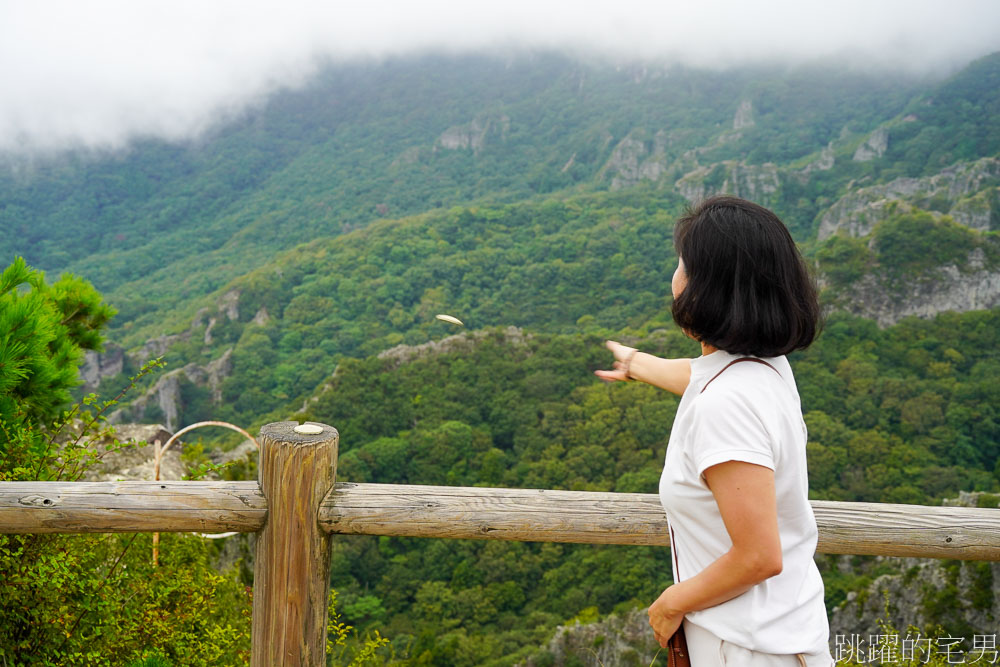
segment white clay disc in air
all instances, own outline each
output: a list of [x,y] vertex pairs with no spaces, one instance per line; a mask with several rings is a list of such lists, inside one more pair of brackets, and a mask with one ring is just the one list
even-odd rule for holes
[[295,433],[301,434],[314,435],[319,434],[323,432],[323,427],[315,424],[302,424],[297,426],[293,429]]
[[439,314],[435,316],[438,319],[447,322],[461,326],[464,325],[462,321],[452,316],[444,314]]

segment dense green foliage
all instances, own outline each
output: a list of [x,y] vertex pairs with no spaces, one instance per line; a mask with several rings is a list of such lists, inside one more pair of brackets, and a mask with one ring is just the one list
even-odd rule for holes
[[[101,340],[99,332],[106,324],[114,312],[87,283],[71,275],[65,275],[53,285],[46,284],[42,273],[32,271],[20,256],[0,274],[0,424],[12,428],[24,420],[52,420],[69,399],[69,390],[78,383],[77,371],[84,349],[97,349]],[[22,294],[21,287],[29,289]]]
[[[203,665],[237,662],[248,648],[247,596],[242,583],[216,572],[211,564],[212,549],[196,537],[165,536],[159,568],[150,562],[150,535],[0,535],[0,659],[7,665],[122,665],[152,653],[170,659],[170,664]],[[97,404],[92,396],[68,413],[63,413],[83,350],[98,347],[111,310],[88,283],[68,275],[50,286],[19,258],[0,276],[0,481],[76,480],[106,452],[121,447],[100,417],[115,401]]]
[[[134,667],[244,664],[249,660],[251,588],[239,580],[238,567],[220,573],[215,564],[219,548],[193,535],[163,534],[157,564],[151,558],[152,534],[106,535],[28,534],[0,536],[0,661],[12,667],[32,665],[130,665]],[[67,275],[51,286],[19,257],[0,274],[0,481],[78,481],[101,457],[123,448],[103,415],[117,400],[98,402],[93,394],[65,413],[70,388],[76,384],[82,350],[99,348],[112,310],[88,282]],[[359,640],[336,611],[336,594],[331,590],[328,629],[328,653],[336,665],[385,664],[376,652],[388,642],[376,632]],[[153,361],[139,372],[144,375],[160,364]]]
[[450,333],[454,326],[433,319],[437,313],[454,313],[470,327],[515,325],[550,331],[579,331],[580,326],[638,324],[662,313],[673,267],[672,215],[682,208],[675,198],[657,192],[633,191],[611,195],[587,195],[561,202],[453,209],[399,221],[385,221],[348,235],[301,246],[229,286],[238,295],[236,320],[219,313],[210,330],[211,344],[204,343],[209,323],[204,316],[172,353],[188,361],[208,362],[232,347],[232,374],[221,383],[222,404],[211,407],[207,390],[188,387],[179,408],[185,422],[207,416],[205,409],[225,420],[248,424],[270,412],[301,401],[330,374],[343,356],[369,356],[400,343],[421,344]]
[[[309,415],[337,425],[343,435],[339,479],[408,483],[478,485],[648,492],[656,487],[665,439],[677,399],[646,386],[611,387],[596,381],[590,373],[607,360],[598,336],[534,335],[522,338],[513,332],[493,330],[481,336],[452,338],[408,362],[376,357],[342,362],[330,388],[310,408]],[[384,627],[393,636],[398,651],[407,651],[417,664],[460,665],[509,664],[513,656],[531,654],[556,626],[591,608],[602,613],[647,603],[669,580],[669,555],[657,549],[383,538],[337,538],[332,584],[341,589],[344,616],[363,627]],[[692,353],[693,344],[682,336],[659,331],[651,339],[650,350]]]
[[1000,153],[1000,129],[995,121],[1000,115],[1000,54],[993,54],[975,61],[945,82],[911,102],[902,114],[909,120],[892,126],[886,159],[903,167],[907,175],[913,176],[931,174],[955,162]]

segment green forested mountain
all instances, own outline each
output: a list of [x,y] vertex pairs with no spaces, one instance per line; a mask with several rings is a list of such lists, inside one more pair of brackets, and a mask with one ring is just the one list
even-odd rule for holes
[[[113,298],[122,314],[117,323],[154,322],[190,297],[208,293],[284,248],[365,225],[380,217],[395,217],[477,200],[509,201],[576,188],[599,190],[640,179],[630,173],[634,141],[658,158],[644,174],[671,182],[696,167],[728,160],[789,163],[815,153],[840,136],[853,142],[899,112],[920,88],[916,81],[817,68],[712,72],[631,64],[582,63],[551,54],[505,58],[484,57],[403,59],[332,67],[306,89],[286,92],[194,144],[177,146],[147,141],[112,156],[79,155],[0,170],[0,246],[46,270],[71,269],[89,277]],[[807,235],[813,212],[789,222]],[[743,102],[752,106],[738,131],[732,127]]]
[[[181,425],[209,417],[251,426],[288,417],[328,422],[342,431],[340,478],[360,481],[654,491],[676,400],[648,387],[603,385],[590,373],[609,362],[600,340],[621,337],[655,353],[690,356],[698,351],[670,322],[668,285],[675,263],[671,226],[687,202],[720,191],[770,205],[786,220],[817,270],[830,316],[817,345],[792,359],[809,425],[811,491],[816,498],[933,504],[962,490],[999,490],[1000,416],[995,415],[1000,253],[995,229],[1000,228],[1000,54],[981,59],[942,82],[814,67],[703,71],[636,63],[583,62],[548,53],[507,57],[437,56],[332,65],[306,88],[283,92],[190,145],[138,142],[126,153],[30,162],[12,158],[0,171],[0,249],[50,271],[72,270],[95,282],[117,309],[108,353],[83,371],[102,394],[113,395],[146,358],[164,355],[168,370],[143,382],[144,395],[124,408],[118,418]],[[349,623],[387,631],[399,653],[422,665],[511,664],[519,655],[551,665],[541,649],[556,625],[645,604],[665,583],[670,564],[659,550],[397,539],[339,539],[332,580]],[[830,606],[869,580],[824,562]],[[464,330],[434,319],[439,312],[460,317]],[[253,464],[229,470],[232,476],[254,475]]]
[[[885,181],[904,175],[929,174],[956,162],[997,154],[995,124],[976,120],[995,116],[997,55],[985,58],[941,84],[879,74],[849,73],[830,67],[704,71],[635,63],[611,65],[544,54],[508,57],[428,57],[331,66],[305,89],[285,91],[199,140],[182,146],[146,140],[113,155],[77,154],[31,161],[9,157],[0,173],[0,247],[48,271],[74,270],[111,295],[121,313],[116,337],[134,346],[168,314],[191,298],[210,293],[281,250],[312,239],[336,235],[371,222],[474,201],[506,202],[580,189],[602,191],[646,182],[688,196],[724,188],[764,200],[777,209],[803,240],[815,231],[816,217],[856,182]],[[887,130],[887,152],[879,159],[855,160],[857,149],[879,128]]]
[[[221,310],[209,300],[207,313],[180,322],[185,328],[170,349],[180,360],[208,365],[228,351],[229,374],[217,385],[221,400],[213,404],[207,388],[199,389],[182,376],[177,411],[183,422],[211,414],[242,423],[252,422],[263,414],[300,404],[344,357],[365,357],[402,343],[422,344],[453,332],[454,327],[433,318],[438,313],[456,312],[470,328],[518,326],[538,331],[581,331],[600,325],[609,328],[655,320],[668,327],[663,291],[674,269],[670,217],[680,211],[681,200],[667,193],[625,191],[614,195],[597,195],[531,204],[451,209],[400,221],[384,221],[340,237],[316,241],[287,252],[228,286]],[[137,419],[164,418],[153,412],[136,414]]]

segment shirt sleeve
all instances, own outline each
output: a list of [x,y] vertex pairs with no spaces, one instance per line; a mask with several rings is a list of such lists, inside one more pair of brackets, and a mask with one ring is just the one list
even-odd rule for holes
[[776,457],[773,441],[762,419],[759,408],[750,397],[734,391],[727,391],[725,386],[713,386],[706,393],[699,396],[694,413],[691,433],[692,457],[699,477],[711,466],[728,461],[741,461],[759,465],[774,470]]

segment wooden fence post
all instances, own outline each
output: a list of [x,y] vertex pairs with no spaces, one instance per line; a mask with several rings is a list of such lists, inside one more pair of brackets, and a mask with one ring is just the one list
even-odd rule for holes
[[333,427],[313,423],[279,422],[262,426],[260,439],[259,482],[268,507],[266,524],[258,534],[255,557],[253,603],[251,665],[255,667],[326,665],[325,653],[330,563],[330,536],[317,524],[320,503],[335,483],[339,434]]

